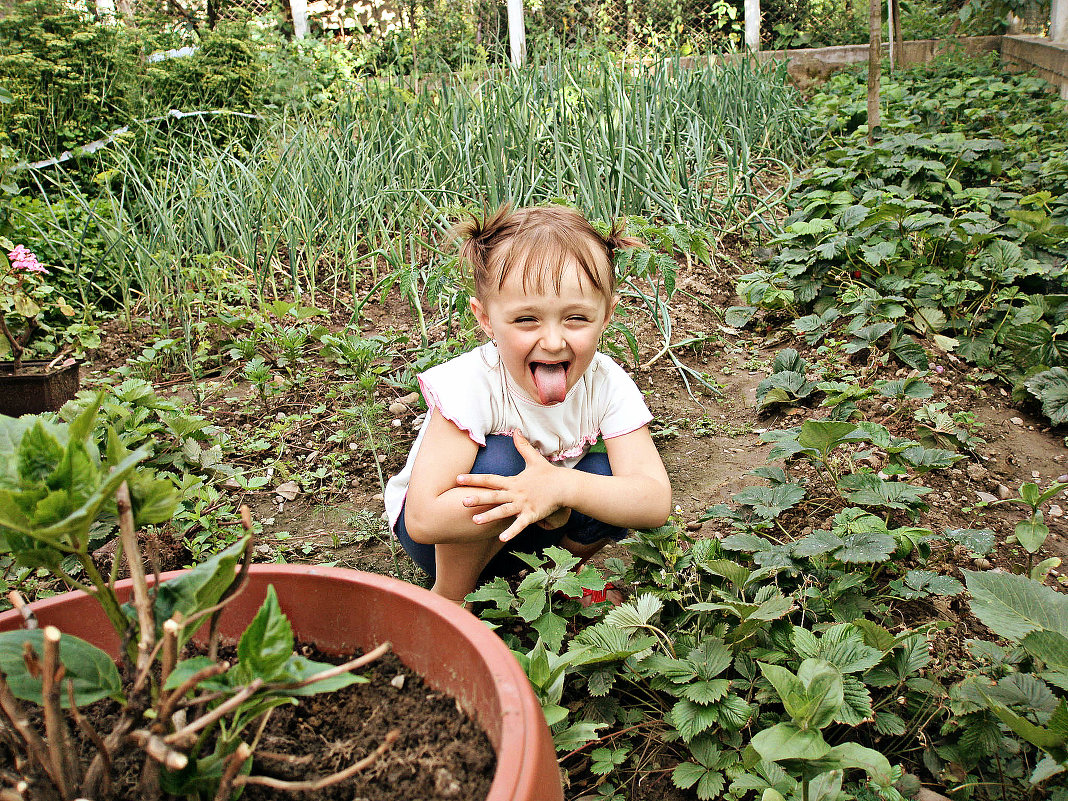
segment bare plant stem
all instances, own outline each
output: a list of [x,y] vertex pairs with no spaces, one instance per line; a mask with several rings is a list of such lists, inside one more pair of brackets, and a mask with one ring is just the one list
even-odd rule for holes
[[164,741],[169,744],[180,742],[188,738],[196,732],[213,723],[241,705],[244,701],[261,688],[264,683],[262,679],[257,678],[243,688],[228,700],[212,710],[189,723],[184,727],[165,737]]
[[38,625],[34,612],[26,602],[18,591],[13,590],[8,593],[7,597],[11,604],[23,616],[25,629],[36,629]]
[[149,598],[144,566],[137,543],[128,484],[124,481],[115,492],[119,518],[120,538],[127,561],[132,585],[134,606],[137,612],[140,632],[137,647],[136,669],[139,674],[147,671],[151,664],[151,654],[155,640],[155,622],[151,603]]
[[182,698],[202,681],[225,672],[229,669],[229,663],[222,662],[209,665],[196,672],[171,693],[165,697],[159,707],[158,720],[164,723],[168,721]]
[[62,717],[60,699],[60,683],[57,679],[57,673],[61,668],[59,660],[59,644],[61,636],[59,629],[53,626],[46,626],[43,632],[42,683],[41,693],[43,713],[48,750],[59,780],[59,789],[64,798],[72,798],[77,779],[69,745],[66,726]]
[[244,763],[248,760],[252,753],[252,749],[242,741],[228,760],[213,801],[226,801],[231,797],[234,780]]
[[30,725],[27,717],[12,693],[4,675],[0,672],[0,708],[3,712],[14,729],[26,745],[31,759],[37,762],[57,788],[61,787],[58,766],[54,764],[45,743]]
[[76,705],[73,680],[67,679],[67,685],[69,712],[75,723],[81,731],[93,744],[99,755],[104,761],[104,768],[103,779],[104,783],[103,792],[104,797],[110,795],[111,777],[110,779],[111,765],[110,756],[104,741],[96,731],[80,713]]
[[399,730],[394,729],[389,732],[382,743],[370,754],[344,770],[319,779],[303,781],[286,781],[264,776],[239,776],[235,778],[233,784],[237,786],[248,784],[254,784],[291,792],[318,790],[339,783],[364,770],[374,763],[381,755],[385,753],[400,736]]

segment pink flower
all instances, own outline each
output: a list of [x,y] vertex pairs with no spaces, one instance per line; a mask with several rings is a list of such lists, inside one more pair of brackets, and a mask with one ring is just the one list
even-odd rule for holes
[[35,254],[22,245],[17,245],[12,251],[8,253],[8,257],[15,271],[47,274],[48,270],[44,266],[39,263]]

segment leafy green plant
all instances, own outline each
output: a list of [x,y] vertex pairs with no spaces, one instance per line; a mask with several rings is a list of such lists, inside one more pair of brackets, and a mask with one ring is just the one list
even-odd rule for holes
[[[1068,605],[1064,595],[1048,588],[1031,578],[1014,574],[964,571],[974,614],[998,635],[1018,644],[1036,661],[1031,681],[1051,684],[1062,690],[1068,689],[1068,629],[1065,624]],[[1021,737],[1044,751],[1047,756],[1035,766],[1029,778],[1032,784],[1039,785],[1068,770],[1068,701],[1062,696],[1035,721],[1033,714],[1014,712],[1010,699],[993,688],[979,685],[977,691],[1004,725]]]
[[[201,625],[241,589],[250,559],[248,536],[184,574],[149,591],[135,526],[168,519],[177,500],[173,483],[137,466],[149,449],[127,450],[112,429],[103,458],[91,435],[103,396],[102,392],[67,425],[34,418],[1,418],[0,548],[19,564],[43,567],[72,588],[93,592],[123,644],[124,670],[133,680],[125,686],[108,654],[49,625],[42,631],[16,631],[0,633],[0,691],[5,697],[3,712],[15,733],[8,743],[25,751],[25,764],[41,772],[41,781],[60,797],[95,796],[110,783],[111,762],[128,753],[145,752],[140,792],[146,797],[161,797],[161,790],[179,794],[202,793],[228,798],[250,779],[239,776],[252,751],[242,740],[242,732],[262,720],[272,708],[302,695],[340,688],[358,680],[348,672],[378,655],[374,653],[340,667],[318,664],[293,653],[293,635],[272,591],[239,642],[237,663],[216,662],[217,634],[213,628],[208,656],[178,661],[179,652]],[[70,738],[60,710],[108,697],[121,702],[113,731],[86,771],[54,745]],[[89,529],[111,504],[120,524],[120,543],[133,581],[132,601],[120,605],[115,588],[116,559],[109,579],[99,574],[88,552]],[[50,748],[28,726],[18,700],[40,703]],[[80,582],[61,566],[67,555],[75,557],[89,583]],[[206,702],[190,716],[177,710],[191,697]],[[60,693],[63,675],[72,677],[65,699]]]
[[[790,719],[759,732],[753,738],[749,747],[753,752],[747,760],[753,765],[758,760],[776,763],[800,777],[801,797],[805,801],[836,798],[840,791],[841,776],[817,782],[819,777],[830,772],[851,769],[864,769],[873,780],[883,785],[893,784],[890,764],[882,754],[857,743],[847,742],[832,746],[826,742],[821,732],[840,712],[845,702],[842,675],[833,665],[822,659],[811,658],[803,660],[796,675],[781,665],[758,663],[761,673],[775,689]],[[812,794],[813,784],[818,792]]]
[[807,380],[806,375],[808,364],[794,349],[787,348],[778,353],[773,362],[770,375],[757,386],[758,409],[764,410],[777,405],[794,405],[809,397],[817,387]]
[[9,263],[0,277],[0,333],[4,334],[0,342],[0,355],[10,354],[13,364],[13,372],[17,374],[21,370],[23,355],[41,325],[45,312],[53,311],[71,317],[74,313],[73,308],[41,277],[50,273],[37,259],[34,254],[21,245],[16,246],[0,236],[0,247],[6,250]]
[[1011,540],[1019,544],[1028,554],[1026,572],[1031,578],[1042,581],[1052,568],[1059,566],[1061,560],[1055,556],[1047,559],[1037,565],[1033,564],[1034,555],[1043,545],[1049,535],[1049,528],[1045,523],[1041,505],[1052,498],[1067,487],[1068,483],[1055,482],[1045,489],[1041,489],[1037,483],[1027,481],[1019,489],[1019,498],[1007,498],[1004,502],[1022,505],[1030,509],[1029,518],[1016,524]]

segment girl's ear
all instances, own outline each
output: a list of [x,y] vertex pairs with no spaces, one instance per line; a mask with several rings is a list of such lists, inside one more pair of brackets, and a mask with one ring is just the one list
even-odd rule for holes
[[619,301],[619,295],[613,295],[607,306],[607,310],[603,326],[602,333],[607,329],[613,317]]
[[494,339],[492,328],[487,311],[483,303],[478,298],[470,297],[470,308],[481,328],[490,339]]

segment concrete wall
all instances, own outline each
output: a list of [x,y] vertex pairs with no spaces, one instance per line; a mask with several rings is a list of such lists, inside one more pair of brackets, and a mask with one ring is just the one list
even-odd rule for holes
[[[794,83],[803,89],[815,83],[822,83],[834,71],[868,61],[869,45],[857,45],[755,52],[743,54],[738,53],[717,57],[726,60],[754,57],[763,62],[774,60],[787,60],[788,71]],[[954,48],[973,54],[1000,51],[1002,36],[984,36],[905,41],[901,48],[894,50],[895,65],[902,66],[908,64],[925,63]],[[690,57],[679,60],[682,67],[693,66],[708,60],[703,57]],[[885,58],[890,55],[890,44],[883,42],[882,53]],[[663,66],[670,69],[670,62],[665,62]]]
[[[794,82],[802,89],[813,83],[822,82],[835,70],[868,61],[869,46],[864,44],[819,48],[772,51],[761,51],[755,55],[763,61],[774,59],[788,61],[788,70]],[[894,56],[895,66],[928,62],[951,49],[958,48],[972,54],[996,52],[1000,49],[1002,36],[983,36],[905,41],[901,48],[895,48]],[[890,56],[890,44],[883,42],[881,51],[884,58]]]
[[1068,100],[1068,43],[1054,42],[1044,37],[1021,35],[1008,35],[1003,37],[1001,51],[1003,64],[1009,69],[1035,69],[1042,78],[1059,87],[1061,98]]

